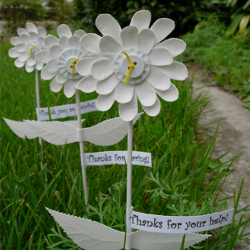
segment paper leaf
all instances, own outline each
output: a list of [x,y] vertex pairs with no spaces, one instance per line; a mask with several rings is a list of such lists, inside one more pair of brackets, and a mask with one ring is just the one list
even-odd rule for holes
[[[76,125],[78,125],[77,121],[61,122],[57,121],[49,122],[31,121],[27,120],[23,122],[18,122],[6,119],[5,120],[6,122],[13,131],[15,133],[22,138],[25,138],[25,136],[30,139],[37,137],[40,137],[50,143],[57,145],[61,145],[68,144],[80,141],[87,141],[96,145],[103,146],[109,146],[117,143],[124,138],[127,133],[128,129],[128,122],[124,121],[119,117],[113,119],[107,120],[101,123],[89,128],[78,129]],[[134,124],[139,118],[142,113],[140,113],[133,119]]]
[[24,140],[26,136],[28,139],[32,139],[38,137],[38,135],[30,128],[28,124],[24,122],[20,122],[7,119],[8,118],[3,118],[9,127],[17,136],[23,138]]
[[46,141],[55,145],[62,145],[71,143],[79,141],[78,140],[78,132],[79,130],[74,126],[68,123],[55,121],[51,122],[46,122],[32,121],[26,120],[25,123],[27,123],[32,130],[40,137]]
[[113,250],[117,250],[123,248],[125,233],[110,228],[100,223],[90,220],[61,213],[50,209],[46,208],[48,211],[59,224],[63,229],[68,236],[80,247],[86,250],[106,250],[104,249]]
[[[158,250],[180,250],[183,237],[184,234],[175,234],[155,233],[142,231],[138,231],[134,233],[129,237],[132,237],[132,248],[134,248],[140,250],[153,250],[151,249]],[[202,241],[206,239],[212,235],[208,235],[196,234],[190,233],[192,234],[186,234],[184,248],[186,248]]]
[[[71,121],[66,121],[63,123],[67,123],[75,127],[78,127],[78,121],[76,120],[69,120]],[[86,120],[84,119],[82,119],[81,122],[82,123]]]
[[[107,120],[96,125],[92,127],[84,129],[83,134],[84,140],[92,143],[96,145],[105,146],[113,145],[117,143],[122,140],[127,133],[128,129],[128,122],[124,121],[119,117],[113,119]],[[134,124],[137,120],[138,120],[142,113],[138,114],[137,114],[133,121]]]

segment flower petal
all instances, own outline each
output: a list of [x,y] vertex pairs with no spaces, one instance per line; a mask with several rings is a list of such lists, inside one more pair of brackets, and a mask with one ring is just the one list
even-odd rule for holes
[[38,51],[40,52],[36,53],[35,57],[37,62],[46,63],[52,59],[54,58],[50,55],[50,52],[46,50],[41,50],[43,51]]
[[104,36],[100,41],[99,46],[102,52],[106,54],[109,57],[114,60],[118,54],[119,53],[121,52],[123,48],[122,48],[121,44],[120,44],[114,39],[110,36]]
[[53,45],[49,50],[50,55],[54,58],[58,58],[61,52],[63,51],[59,45]]
[[139,42],[138,33],[138,29],[136,27],[132,26],[127,26],[129,27],[125,27],[121,32],[121,34],[120,34],[123,46],[123,48],[138,48],[138,40]]
[[25,50],[25,44],[24,43],[21,43],[17,44],[15,48],[17,52],[24,52]]
[[175,27],[175,22],[170,19],[166,18],[163,18],[156,20],[156,22],[151,26],[150,31],[151,29],[154,33],[156,38],[155,44],[159,43],[162,40],[172,32]]
[[33,71],[34,70],[34,66],[28,66],[28,64],[26,62],[25,68],[28,73]]
[[119,106],[119,114],[121,118],[125,121],[129,121],[133,120],[136,115],[138,111],[137,96],[136,98],[135,90],[132,98],[130,102],[124,104],[120,103]]
[[21,40],[20,37],[13,37],[10,39],[10,43],[15,46],[16,45],[23,42]]
[[143,106],[151,106],[155,103],[156,99],[156,95],[155,90],[150,84],[145,81],[144,81],[140,83],[135,85],[135,91],[140,101]]
[[150,11],[146,10],[141,10],[137,12],[136,12],[132,18],[130,24],[130,26],[134,26],[137,27],[139,33],[144,29],[148,29],[149,26],[151,21],[151,15]]
[[63,85],[64,84],[59,84],[56,79],[56,76],[53,80],[52,82],[51,80],[50,87],[51,91],[56,92],[56,93],[60,91],[62,89]]
[[170,65],[157,67],[159,69],[165,73],[166,75],[170,77],[170,79],[181,80],[185,80],[187,78],[188,74],[188,73],[187,69],[185,65],[179,62],[175,61],[172,61],[174,62]]
[[146,81],[150,84],[155,88],[162,91],[166,90],[170,88],[171,84],[170,78],[163,72],[158,69],[158,67],[152,66],[151,65],[149,73],[146,79]]
[[111,15],[107,14],[102,14],[98,16],[95,23],[97,28],[103,35],[104,36],[110,36],[114,38],[117,42],[121,43],[120,35],[121,29],[120,25],[119,24]]
[[48,71],[48,72],[53,73],[57,72],[58,71],[57,64],[57,59],[53,59],[49,61],[46,66]]
[[59,45],[59,39],[57,37],[50,35],[48,35],[45,39],[45,44],[48,48],[49,49],[54,45]]
[[8,55],[12,58],[15,58],[19,56],[20,54],[20,52],[18,52],[14,49],[16,48],[12,48],[8,51]]
[[116,88],[120,81],[118,77],[117,79],[117,77],[114,73],[106,79],[102,81],[99,81],[97,84],[96,88],[96,92],[100,94],[105,95],[110,93]]
[[44,80],[49,80],[53,78],[56,74],[57,73],[51,73],[47,70],[47,66],[45,66],[41,72],[41,78]]
[[109,94],[105,95],[99,95],[96,102],[96,106],[98,110],[102,111],[106,111],[111,108],[111,107],[113,104],[115,100],[115,91],[113,91]]
[[147,107],[142,105],[143,110],[150,116],[154,116],[153,117],[158,115],[160,111],[161,107],[161,104],[157,96],[156,101],[152,106]]
[[82,59],[77,62],[76,67],[78,73],[83,76],[86,76],[91,74],[91,70],[92,66],[95,61],[99,60],[99,58],[95,57],[87,57]]
[[94,63],[91,69],[91,73],[93,76],[95,78],[100,81],[105,79],[111,75],[114,71],[113,66],[113,61],[107,58],[103,58],[105,59],[100,59]]
[[70,40],[66,37],[64,36],[60,38],[59,43],[60,46],[63,50],[69,47],[70,47],[69,44],[68,40]]
[[164,48],[168,50],[173,56],[174,57],[180,54],[185,51],[186,47],[186,43],[183,40],[175,38],[171,38],[169,39],[164,41],[155,46],[155,48]]
[[17,59],[16,59],[14,63],[16,67],[20,68],[24,66],[25,62],[22,62]]
[[39,36],[40,37],[41,37],[45,38],[47,34],[46,28],[45,30],[43,27],[38,27],[37,29]]
[[22,52],[19,56],[19,58],[18,56],[19,61],[23,62],[28,61],[26,60],[30,57],[29,56],[26,52]]
[[81,48],[81,44],[79,40],[79,37],[75,36],[73,36],[69,38],[68,42],[70,47],[74,47],[80,49]]
[[120,84],[116,87],[115,92],[115,98],[117,102],[122,103],[127,103],[131,101],[134,93],[135,86],[130,84],[127,85],[122,82],[120,82]]
[[41,37],[39,37],[38,41],[44,48],[45,46],[45,38]]
[[44,65],[44,63],[37,62],[36,65],[36,69],[38,70],[42,70],[42,69]]
[[87,76],[83,78],[83,79],[79,81],[78,85],[78,89],[84,92],[85,93],[90,93],[96,90],[96,85],[98,81],[99,80],[97,80],[90,75]]
[[163,99],[168,102],[172,102],[177,100],[179,96],[179,92],[175,85],[173,84],[171,84],[171,86],[168,90],[164,91],[156,90],[156,93]]
[[60,84],[61,84],[65,83],[68,79],[69,78],[65,78],[62,74],[58,73],[56,77],[57,82]]
[[99,47],[99,43],[101,39],[101,37],[96,34],[94,34],[90,33],[85,35],[80,39],[81,45],[82,47],[89,52],[95,55],[104,55],[100,49]]
[[28,36],[28,31],[27,33],[26,29],[22,28],[18,28],[17,30],[17,34],[20,36],[23,34],[27,34]]
[[26,34],[22,34],[20,37],[21,41],[26,44],[27,43],[31,40],[31,37],[30,36]]
[[157,49],[153,49],[148,56],[150,60],[151,65],[160,66],[170,65],[173,61],[173,57],[171,53],[166,49],[162,48],[155,48]]
[[76,89],[72,83],[72,80],[68,80],[68,82],[67,80],[64,86],[64,93],[67,98],[71,98],[75,93]]
[[62,24],[58,26],[57,29],[58,36],[61,38],[64,37],[70,38],[72,35],[72,33],[69,27],[65,24]]
[[29,33],[31,40],[38,40],[39,38],[38,34],[34,32],[29,32]]
[[29,32],[27,33],[33,32],[38,33],[37,28],[33,23],[27,23],[26,26],[26,30]]
[[138,48],[144,52],[145,54],[149,54],[153,47],[155,43],[155,37],[154,33],[150,30],[149,29],[145,29],[141,31],[139,35],[139,41]]
[[27,65],[31,67],[35,65],[36,63],[36,61],[34,57],[30,57],[32,58],[28,58],[27,63]]
[[76,36],[80,38],[86,34],[86,32],[84,30],[80,29],[76,31],[75,30],[74,36]]

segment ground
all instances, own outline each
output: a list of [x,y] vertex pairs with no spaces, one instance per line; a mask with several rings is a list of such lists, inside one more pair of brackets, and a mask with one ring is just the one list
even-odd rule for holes
[[[240,207],[242,208],[248,206],[250,207],[250,114],[249,110],[243,107],[241,101],[235,96],[233,92],[229,92],[218,86],[214,82],[209,73],[206,74],[204,70],[202,70],[200,66],[196,64],[191,64],[188,66],[189,76],[190,80],[194,73],[193,87],[197,90],[195,94],[196,96],[201,91],[210,91],[211,101],[204,113],[200,118],[199,124],[208,124],[217,120],[221,120],[217,136],[218,142],[213,153],[212,157],[214,160],[233,148],[233,150],[219,160],[225,162],[236,156],[237,154],[242,152],[243,154],[240,158],[233,163],[233,169],[223,186],[224,192],[223,196],[233,197],[233,188],[238,192],[242,179],[244,179],[244,185],[242,197],[240,201]],[[217,122],[206,126],[208,135],[213,136],[216,130],[218,124]],[[233,199],[229,199],[228,202],[229,208],[233,208]],[[244,218],[246,219],[250,217],[250,210],[246,213],[244,213]],[[246,232],[250,232],[250,223],[246,231]],[[240,249],[249,249],[247,248],[237,248]],[[206,112],[206,111],[214,110],[211,112]]]

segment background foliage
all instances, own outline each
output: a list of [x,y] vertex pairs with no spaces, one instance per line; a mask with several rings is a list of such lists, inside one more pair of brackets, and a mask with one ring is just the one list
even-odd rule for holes
[[187,48],[180,59],[185,62],[194,61],[199,63],[204,68],[209,69],[214,76],[215,81],[222,86],[223,86],[228,90],[232,90],[238,92],[238,96],[244,100],[244,104],[250,111],[250,98],[249,100],[250,92],[250,29],[246,30],[244,36],[239,34],[232,36],[225,34],[226,28],[225,24],[220,23],[217,19],[212,16],[211,18],[198,24],[193,32],[190,32],[181,37],[188,45]]
[[207,0],[186,0],[176,1],[154,0],[144,0],[132,1],[112,0],[114,1],[105,0],[101,2],[97,0],[88,0],[84,1],[80,0],[74,0],[75,7],[74,19],[79,20],[83,26],[87,26],[89,29],[93,29],[95,20],[98,15],[102,13],[109,13],[115,17],[121,25],[121,27],[129,25],[131,18],[136,11],[143,9],[149,10],[152,14],[152,23],[159,18],[166,17],[171,19],[175,21],[177,25],[171,36],[177,37],[181,34],[183,34],[192,29],[193,29],[194,25],[201,21],[203,16],[208,12],[215,11],[221,11],[216,6],[212,4]]
[[250,0],[216,0],[212,1],[213,4],[224,5],[228,11],[222,15],[218,13],[217,14],[218,17],[224,17],[225,21],[230,23],[227,29],[226,33],[230,35],[234,34],[235,32],[239,30],[241,34],[242,35],[243,35],[249,23],[250,17]]
[[46,10],[43,6],[41,1],[35,0],[3,0],[0,6],[1,6],[1,16],[0,14],[1,20],[7,21],[5,28],[9,30],[8,34],[16,34],[16,32],[17,28],[21,27],[25,27],[26,22],[27,20],[36,21],[41,21],[45,19],[46,15]]

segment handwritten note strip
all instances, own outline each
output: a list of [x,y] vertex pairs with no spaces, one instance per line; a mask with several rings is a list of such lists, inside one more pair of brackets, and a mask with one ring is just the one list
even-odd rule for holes
[[[107,152],[90,153],[86,153],[84,154],[85,158],[85,165],[90,166],[112,165],[115,164],[121,165],[125,165],[127,160],[127,151],[105,151]],[[141,152],[137,151],[133,151],[132,154],[132,165],[137,165],[149,167],[152,167],[151,157],[151,153]]]
[[[51,119],[57,119],[64,118],[72,116],[76,116],[76,104],[69,104],[65,105],[50,107],[50,111]],[[96,107],[96,99],[94,100],[92,100],[80,103],[81,113],[82,114],[95,111],[99,111],[98,110]],[[38,121],[48,120],[50,119],[49,116],[48,108],[40,108],[38,113],[38,109],[36,109],[36,110]]]
[[132,228],[150,232],[167,233],[186,233],[206,231],[221,227],[225,225],[230,224],[232,220],[234,212],[234,209],[228,210],[216,213],[199,216],[165,216],[150,214],[148,214],[132,211],[131,212],[127,221],[127,222]]

